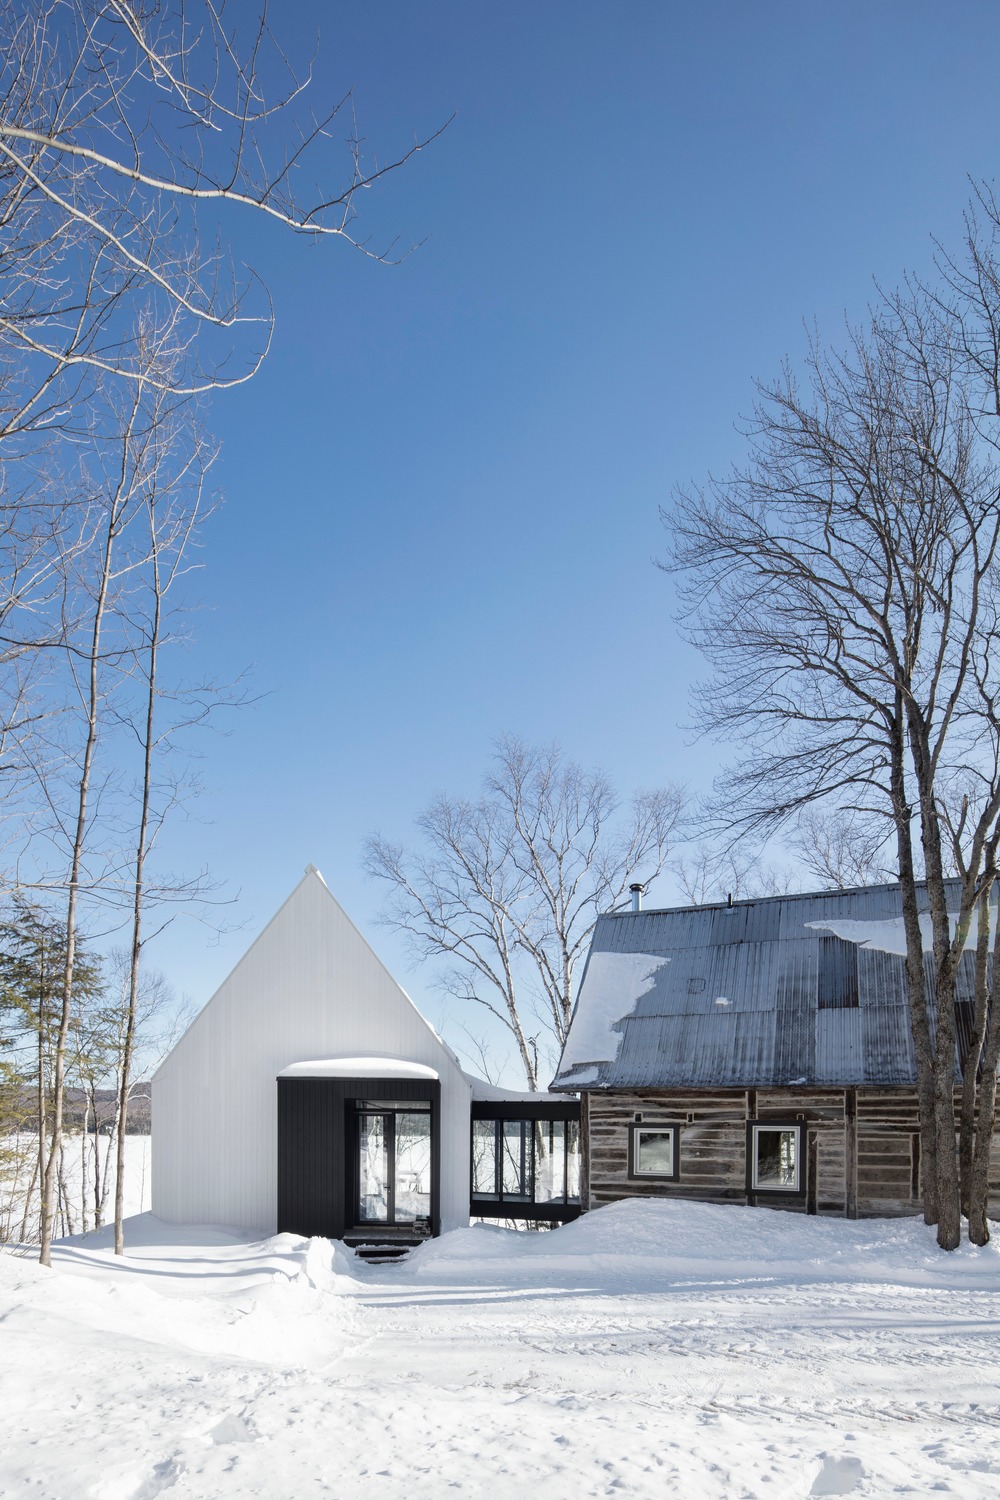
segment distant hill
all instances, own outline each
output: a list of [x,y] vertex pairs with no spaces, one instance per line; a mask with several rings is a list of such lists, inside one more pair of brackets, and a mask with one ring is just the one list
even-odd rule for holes
[[[149,1082],[141,1082],[135,1086],[130,1099],[127,1124],[127,1135],[146,1135],[150,1134],[150,1101],[151,1087]],[[71,1131],[83,1129],[87,1100],[83,1089],[67,1088],[65,1092],[64,1113],[64,1128]],[[102,1132],[109,1132],[114,1121],[116,1096],[112,1089],[97,1090],[97,1127]],[[21,1128],[30,1132],[34,1124],[34,1095],[30,1088],[24,1090],[24,1115]],[[88,1120],[88,1128],[93,1132],[94,1122],[92,1113]]]

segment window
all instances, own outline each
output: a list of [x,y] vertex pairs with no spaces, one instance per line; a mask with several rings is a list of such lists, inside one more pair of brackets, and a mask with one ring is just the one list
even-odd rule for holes
[[[539,1208],[579,1205],[579,1124],[575,1118],[501,1118],[491,1116],[472,1119],[472,1189],[473,1213],[479,1215],[489,1200],[504,1206],[508,1217],[540,1217]],[[573,1106],[556,1106],[569,1114]]]
[[804,1176],[802,1168],[802,1144],[803,1126],[798,1123],[775,1122],[771,1123],[751,1123],[748,1127],[747,1189],[750,1193],[800,1195],[805,1191]]
[[674,1124],[651,1126],[636,1124],[630,1127],[629,1146],[629,1176],[635,1178],[676,1181],[679,1175],[678,1126]]
[[430,1107],[421,1101],[369,1101],[357,1102],[356,1117],[357,1223],[396,1225],[429,1221],[431,1213],[432,1145]]

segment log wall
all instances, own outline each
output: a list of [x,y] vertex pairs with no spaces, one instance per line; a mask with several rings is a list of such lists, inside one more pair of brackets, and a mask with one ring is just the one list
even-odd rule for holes
[[[582,1126],[587,1173],[583,1201],[588,1208],[629,1197],[668,1197],[718,1203],[765,1203],[793,1211],[852,1217],[917,1214],[920,1210],[919,1126],[915,1091],[904,1088],[816,1088],[597,1091],[587,1094]],[[798,1121],[804,1126],[803,1163],[806,1192],[797,1199],[747,1192],[746,1137],[748,1121]],[[679,1177],[676,1183],[628,1176],[628,1131],[639,1114],[644,1125],[675,1124],[679,1125]],[[990,1213],[1000,1218],[1000,1139],[994,1139]]]

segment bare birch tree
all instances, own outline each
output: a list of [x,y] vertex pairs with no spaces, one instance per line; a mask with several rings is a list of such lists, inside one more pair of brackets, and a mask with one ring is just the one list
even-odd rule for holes
[[894,880],[895,874],[891,854],[887,854],[886,843],[892,828],[886,819],[874,822],[855,813],[827,812],[810,807],[799,817],[791,843],[803,867],[826,888],[846,889]]
[[[1000,346],[1000,299],[982,288],[995,285],[995,225],[982,237],[970,218],[963,287],[953,265],[936,288],[912,284],[881,301],[842,353],[811,347],[803,390],[791,373],[761,390],[749,432],[750,462],[727,479],[682,495],[665,519],[673,535],[672,563],[683,575],[689,632],[717,670],[700,695],[700,721],[705,731],[745,746],[743,757],[717,790],[716,819],[731,828],[774,829],[822,801],[892,837],[906,933],[908,985],[920,1108],[925,1214],[945,1249],[959,1243],[961,1194],[955,1132],[956,972],[976,909],[993,883],[1000,775],[995,663],[998,642],[997,549],[1000,542],[1000,394],[995,367],[969,353]],[[926,989],[920,900],[928,903],[933,934],[934,1002]],[[978,1126],[982,1138],[992,1132],[992,1105],[984,1093]],[[982,1037],[963,1067],[975,1075],[982,1059]],[[953,870],[959,879],[957,912],[946,881]],[[976,267],[994,267],[992,283],[976,273]]]
[[547,1055],[564,1042],[572,1011],[574,978],[599,913],[616,905],[632,883],[648,883],[661,872],[681,813],[682,796],[675,787],[637,794],[626,812],[604,772],[586,772],[553,747],[534,749],[511,735],[500,739],[482,797],[475,801],[438,797],[417,820],[424,850],[413,854],[377,835],[368,839],[364,859],[369,874],[388,883],[391,895],[385,922],[408,935],[418,956],[444,959],[443,983],[451,993],[490,1012],[512,1035],[530,1090],[539,1088],[540,1047]]
[[[81,450],[91,439],[94,412],[115,380],[180,391],[216,389],[250,378],[268,349],[273,321],[269,293],[230,248],[229,230],[248,215],[301,237],[336,239],[375,259],[390,260],[394,251],[360,236],[356,210],[361,196],[428,143],[417,138],[388,160],[369,156],[358,131],[350,93],[313,106],[318,89],[311,62],[298,71],[273,37],[266,12],[221,10],[209,0],[149,6],[126,0],[0,0],[0,775],[6,792],[20,763],[20,735],[36,722],[35,679],[52,668],[47,652],[63,624],[56,604],[78,514],[59,494]],[[144,329],[169,325],[175,329],[174,358],[152,370],[143,350]]]
[[197,389],[236,383],[251,376],[267,349],[271,324],[270,302],[251,272],[235,273],[224,242],[208,249],[197,228],[207,217],[209,240],[221,233],[220,214],[249,212],[301,235],[338,239],[379,260],[392,254],[358,235],[357,204],[363,194],[428,143],[418,139],[386,161],[366,157],[349,94],[310,107],[314,89],[311,64],[298,73],[273,37],[266,11],[221,9],[208,0],[151,6],[128,0],[1,0],[0,19],[0,438],[72,422],[94,373],[145,379],[134,341],[138,317],[180,317],[191,358],[167,372],[175,388]]
[[150,439],[144,453],[143,492],[144,554],[130,622],[135,638],[129,674],[138,698],[125,719],[141,756],[136,792],[137,817],[130,859],[128,980],[122,1015],[123,1024],[118,1069],[117,1143],[114,1224],[115,1254],[124,1253],[125,1151],[141,990],[148,909],[169,902],[193,902],[203,890],[201,880],[172,880],[168,887],[151,883],[149,863],[164,822],[180,802],[182,789],[177,780],[167,775],[164,763],[185,731],[207,721],[217,707],[237,701],[233,695],[207,685],[185,688],[163,681],[163,652],[178,643],[171,616],[177,590],[192,567],[192,546],[202,514],[203,484],[214,453],[200,433],[190,402],[180,406],[161,389],[154,389],[148,418]]
[[[53,1008],[52,1084],[41,1166],[41,1256],[48,1262],[59,1191],[65,1094],[75,1013],[76,943],[84,907],[113,903],[128,883],[132,960],[119,1124],[124,1139],[151,848],[176,792],[155,768],[172,732],[207,710],[197,691],[167,726],[159,720],[163,599],[176,578],[196,513],[162,499],[180,485],[175,466],[167,485],[160,446],[179,399],[249,379],[266,353],[273,323],[269,295],[252,273],[235,269],[226,241],[227,219],[246,213],[302,236],[340,240],[372,259],[389,260],[395,252],[358,235],[358,197],[428,144],[419,138],[385,162],[366,156],[348,95],[311,110],[312,68],[297,74],[272,36],[266,14],[223,13],[209,0],[148,6],[128,0],[0,0],[0,614],[0,760],[6,824],[24,810],[10,792],[22,771],[36,791],[28,825],[31,849],[14,882],[66,893],[62,986]],[[140,753],[138,812],[131,855],[122,854],[128,728]],[[188,453],[185,482],[204,460],[204,449]],[[190,896],[193,886],[181,881],[172,895]],[[153,611],[135,603],[146,586]],[[346,154],[333,142],[345,126]],[[148,546],[138,541],[144,513]]]
[[82,739],[69,753],[72,794],[66,807],[61,807],[53,793],[51,766],[40,756],[37,762],[39,787],[52,810],[57,834],[65,844],[67,863],[64,885],[67,899],[62,985],[58,1003],[54,1055],[51,1133],[42,1179],[41,1262],[49,1265],[58,1167],[61,1152],[67,1052],[73,1009],[76,945],[81,913],[81,896],[88,879],[86,860],[89,846],[96,758],[104,705],[111,689],[105,678],[121,671],[122,644],[116,637],[118,599],[124,578],[135,563],[122,553],[123,540],[141,503],[142,464],[149,433],[144,430],[143,386],[133,386],[121,415],[121,429],[112,440],[112,466],[90,490],[90,509],[95,518],[94,543],[81,560],[74,558],[73,573],[79,574],[81,605],[67,586],[63,646],[76,709],[69,722],[78,720]]
[[695,905],[727,899],[748,899],[779,894],[791,889],[791,874],[764,861],[759,851],[743,847],[723,844],[722,848],[700,842],[676,860],[674,871],[677,881],[686,900]]

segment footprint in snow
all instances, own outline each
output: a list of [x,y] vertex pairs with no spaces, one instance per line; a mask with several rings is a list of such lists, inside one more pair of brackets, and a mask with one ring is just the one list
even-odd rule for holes
[[839,1457],[823,1454],[821,1458],[821,1467],[813,1482],[809,1492],[809,1496],[826,1496],[845,1495],[854,1490],[865,1474],[861,1461],[853,1456]]

